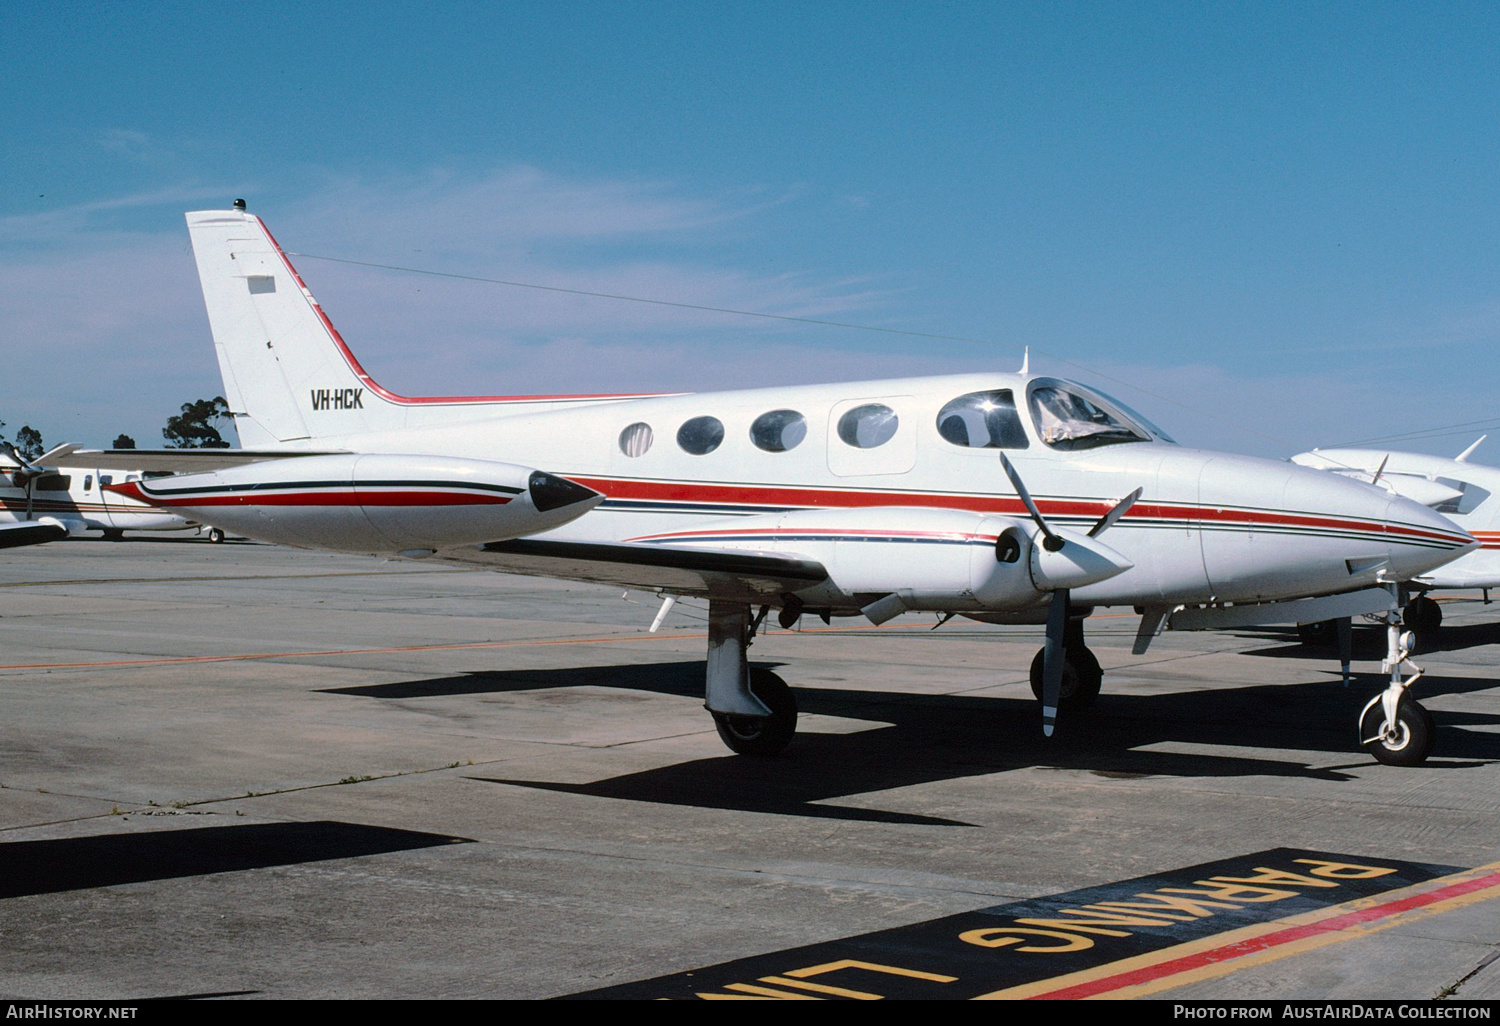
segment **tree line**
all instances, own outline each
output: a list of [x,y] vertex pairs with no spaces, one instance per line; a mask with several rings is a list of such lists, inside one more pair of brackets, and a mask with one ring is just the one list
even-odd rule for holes
[[[226,400],[221,396],[182,404],[180,413],[169,417],[162,433],[167,448],[230,448],[230,443],[223,438],[219,427],[227,423],[230,416]],[[29,425],[24,425],[17,429],[14,439],[9,442],[24,459],[32,461],[47,451],[41,432]],[[138,448],[135,439],[121,432],[110,446],[117,450]],[[0,419],[0,443],[8,443],[4,433],[5,422]]]

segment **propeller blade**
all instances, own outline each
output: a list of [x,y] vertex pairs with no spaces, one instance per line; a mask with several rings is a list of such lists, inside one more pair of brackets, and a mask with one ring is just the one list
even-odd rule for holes
[[29,466],[28,461],[25,460],[15,448],[13,444],[7,441],[0,440],[0,453],[4,454],[8,460],[14,463],[17,468],[25,468]]
[[1115,524],[1133,505],[1141,496],[1144,488],[1138,487],[1129,495],[1120,501],[1102,517],[1088,532],[1089,537],[1096,538]]
[[1000,460],[1002,467],[1018,496],[1026,507],[1044,537],[1043,546],[1049,551],[1056,552],[1063,548],[1065,541],[1061,536],[1055,533],[1042,516],[1017,472],[1004,453],[1000,452]]
[[1065,635],[1068,623],[1070,601],[1068,589],[1057,589],[1052,594],[1049,606],[1044,650],[1042,707],[1044,736],[1051,737],[1055,730],[1065,658]]

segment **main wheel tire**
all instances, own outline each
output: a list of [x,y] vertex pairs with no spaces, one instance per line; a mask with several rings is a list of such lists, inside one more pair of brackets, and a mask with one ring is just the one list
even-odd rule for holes
[[[1078,712],[1091,706],[1099,695],[1102,688],[1102,668],[1093,653],[1085,647],[1080,649],[1066,648],[1059,700],[1059,712]],[[1045,653],[1044,647],[1035,656],[1030,668],[1030,681],[1033,692],[1038,701],[1042,700]]]
[[1428,758],[1435,741],[1436,727],[1430,713],[1415,699],[1403,699],[1397,709],[1397,725],[1393,737],[1386,738],[1387,723],[1382,702],[1373,703],[1362,716],[1359,727],[1359,735],[1365,748],[1380,762],[1387,765],[1410,767],[1420,765]]
[[1412,600],[1403,611],[1403,625],[1420,635],[1436,633],[1442,621],[1442,608],[1436,601],[1424,595]]
[[1325,647],[1333,645],[1337,639],[1337,620],[1325,620],[1313,622],[1297,624],[1298,637],[1302,644],[1313,647]]
[[113,541],[120,541],[124,539],[124,530],[117,528],[108,528],[103,530],[103,536],[106,540]]
[[749,673],[750,691],[771,710],[771,717],[748,717],[713,713],[716,729],[723,742],[734,752],[741,755],[764,756],[774,755],[785,749],[795,735],[798,711],[793,691],[778,675],[768,670],[752,667]]
[[213,543],[222,543],[225,539],[225,532],[217,527],[211,527],[208,532],[208,540]]

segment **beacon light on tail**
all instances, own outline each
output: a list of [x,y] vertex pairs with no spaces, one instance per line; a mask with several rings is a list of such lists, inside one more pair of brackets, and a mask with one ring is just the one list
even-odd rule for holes
[[603,500],[599,493],[566,479],[527,467],[491,461],[435,456],[349,454],[293,457],[202,473],[113,485],[112,490],[158,507],[182,512],[235,533],[275,543],[359,553],[425,555],[442,548],[505,540],[550,530],[572,521]]

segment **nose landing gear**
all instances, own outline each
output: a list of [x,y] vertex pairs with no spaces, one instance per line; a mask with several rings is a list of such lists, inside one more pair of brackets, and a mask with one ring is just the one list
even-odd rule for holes
[[[1435,741],[1436,728],[1430,713],[1408,693],[1408,689],[1425,671],[1408,660],[1416,640],[1411,631],[1401,631],[1400,615],[1393,612],[1387,614],[1388,652],[1381,671],[1390,673],[1390,685],[1366,705],[1359,718],[1359,741],[1380,763],[1396,766],[1418,766],[1428,758]],[[1408,668],[1412,675],[1403,680],[1402,673]]]

